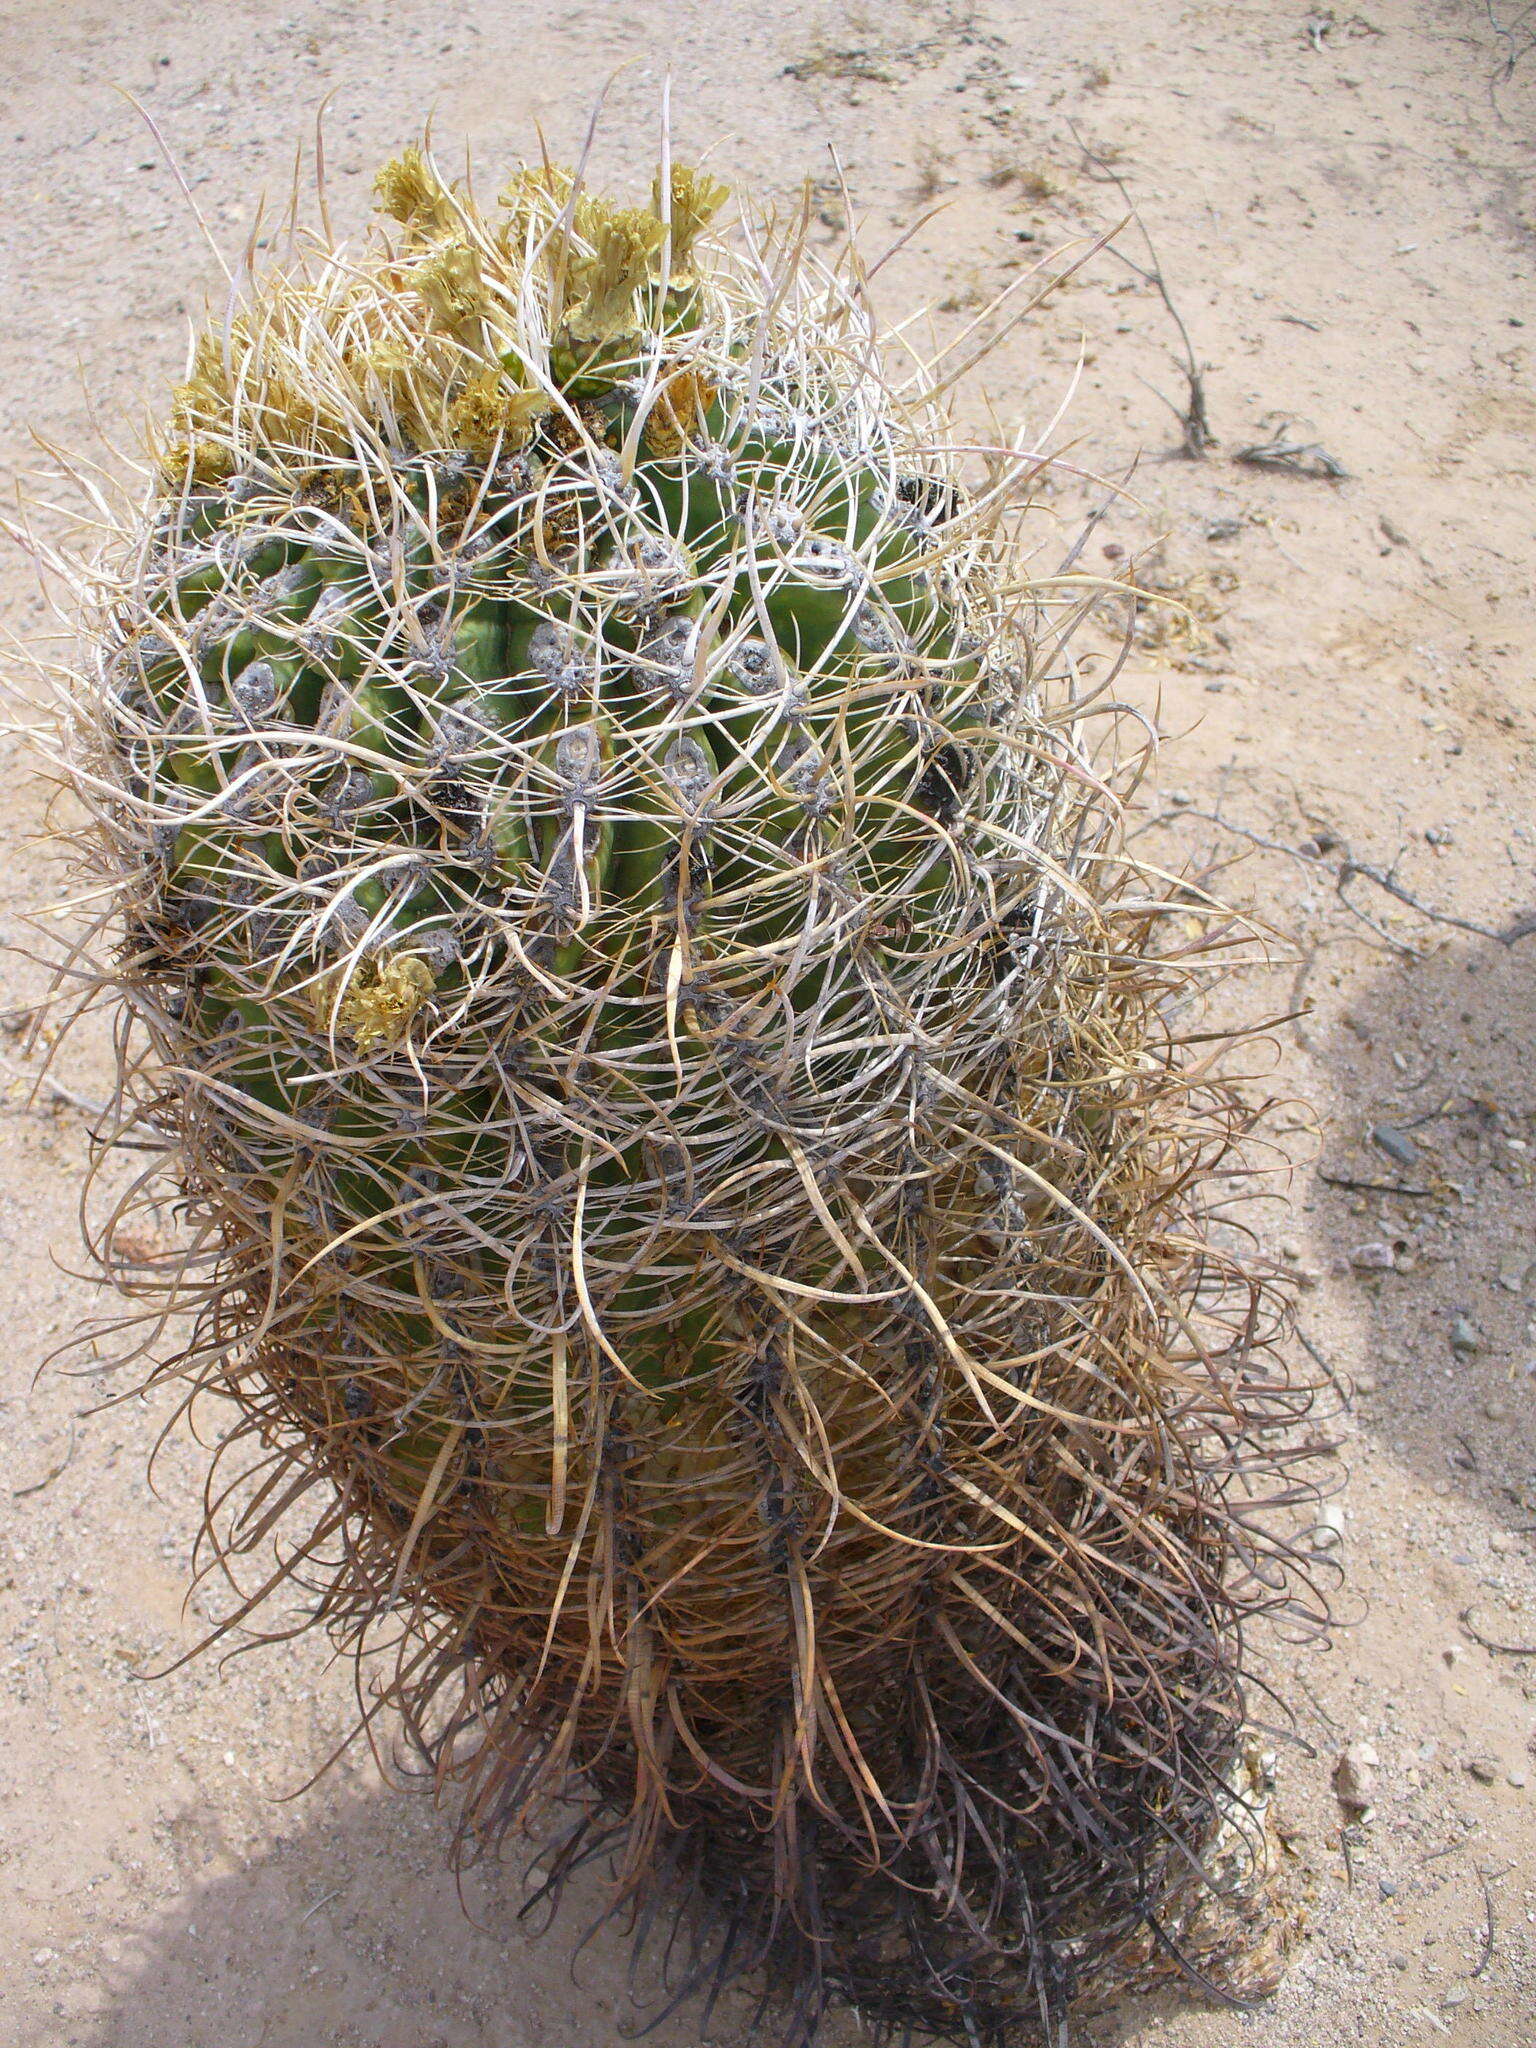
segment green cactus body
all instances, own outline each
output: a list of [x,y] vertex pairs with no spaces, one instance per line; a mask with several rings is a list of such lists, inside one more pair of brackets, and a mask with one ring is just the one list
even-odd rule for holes
[[674,168],[662,213],[608,207],[547,166],[522,172],[489,218],[412,151],[380,176],[392,229],[373,253],[276,274],[195,361],[83,703],[95,750],[79,783],[134,938],[110,973],[156,1054],[125,1069],[220,1257],[195,1366],[242,1403],[259,1442],[345,1490],[346,1560],[327,1607],[344,1639],[416,1616],[398,1692],[417,1730],[435,1691],[466,1677],[487,1739],[469,1779],[469,1824],[495,1827],[571,1771],[629,1828],[619,1896],[688,1868],[748,1960],[779,1970],[809,2023],[835,1992],[884,2020],[990,2041],[1060,2011],[1080,1960],[1114,1971],[1234,1813],[1223,1793],[1242,1725],[1224,1492],[1283,1393],[1253,1394],[1245,1362],[1269,1311],[1185,1211],[1235,1112],[1199,1105],[1167,1039],[1176,972],[1153,958],[1160,908],[1114,841],[1114,805],[1071,718],[1042,701],[1037,624],[1054,599],[1019,582],[1016,509],[996,477],[969,490],[936,404],[885,382],[859,292],[785,242],[772,285],[759,258],[694,260],[721,187]]

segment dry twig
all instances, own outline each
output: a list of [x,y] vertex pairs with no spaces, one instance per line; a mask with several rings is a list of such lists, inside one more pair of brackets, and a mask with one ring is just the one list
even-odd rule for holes
[[1200,818],[1264,850],[1279,853],[1304,865],[1325,871],[1333,877],[1336,894],[1345,907],[1394,949],[1412,958],[1420,957],[1419,950],[1383,928],[1346,895],[1348,884],[1357,877],[1366,879],[1432,923],[1462,930],[1508,947],[1536,932],[1536,912],[1522,913],[1503,928],[1490,926],[1429,905],[1398,882],[1393,871],[1354,859],[1342,841],[1336,844],[1341,858],[1335,861],[1257,832],[1216,812],[1192,805],[1180,805],[1147,821],[1149,825],[1166,824],[1177,819]]
[[1487,16],[1496,37],[1504,46],[1505,53],[1501,64],[1490,82],[1489,92],[1497,110],[1497,88],[1512,79],[1518,65],[1536,46],[1536,0],[1529,0],[1517,10],[1508,22],[1500,21],[1492,0],[1485,0]]
[[1419,1187],[1320,1172],[1318,1178],[1328,1185],[1349,1191],[1377,1193],[1415,1199],[1431,1198],[1435,1190]]
[[59,1478],[68,1467],[74,1455],[77,1435],[74,1417],[70,1420],[68,1441],[62,1458],[38,1480],[27,1485],[12,1490],[12,1498],[19,1500],[33,1496],[45,1490]]
[[1185,459],[1201,459],[1218,443],[1209,423],[1204,368],[1197,359],[1188,327],[1170,292],[1156,246],[1124,178],[1084,140],[1073,123],[1067,125],[1087,161],[1101,174],[1096,181],[1113,184],[1124,200],[1145,244],[1149,263],[1141,265],[1113,244],[1110,252],[1157,292],[1178,333],[1183,351],[1178,363],[1187,385],[1187,400],[1182,410],[1160,392],[1156,394],[1179,419],[1184,434],[1177,453]]
[[1476,1627],[1471,1618],[1473,1610],[1469,1607],[1462,1610],[1459,1617],[1462,1627],[1473,1640],[1492,1654],[1503,1654],[1521,1656],[1536,1656],[1536,1643],[1522,1645],[1500,1642],[1488,1638]]
[[1475,1868],[1482,1893],[1485,1911],[1485,1923],[1482,1952],[1479,1961],[1470,1974],[1474,1980],[1484,1975],[1492,1960],[1495,1936],[1495,1922],[1492,1896],[1487,1874],[1480,1865]]
[[1315,442],[1303,442],[1291,439],[1282,427],[1266,442],[1246,445],[1233,451],[1233,460],[1241,464],[1304,477],[1335,481],[1346,480],[1349,474],[1344,465]]

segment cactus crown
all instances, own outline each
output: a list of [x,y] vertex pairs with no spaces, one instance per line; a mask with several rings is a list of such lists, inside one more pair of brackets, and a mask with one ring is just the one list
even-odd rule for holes
[[[924,376],[896,388],[856,273],[819,266],[794,222],[747,224],[736,250],[704,247],[725,188],[677,164],[658,173],[649,208],[611,206],[547,163],[520,170],[489,215],[412,149],[378,176],[385,231],[361,255],[322,246],[259,279],[241,310],[198,340],[144,507],[93,575],[95,661],[74,683],[70,767],[118,939],[102,983],[128,1010],[120,1123],[157,1141],[200,1235],[170,1278],[124,1272],[107,1225],[101,1251],[126,1286],[198,1314],[177,1369],[235,1399],[265,1452],[320,1491],[317,1544],[345,1536],[321,1617],[356,1647],[410,1615],[393,1697],[443,1770],[477,1726],[470,1825],[505,1826],[543,1788],[579,1780],[591,1805],[551,1881],[622,1825],[622,1895],[668,1871],[728,1924],[720,1965],[777,1956],[808,2020],[830,1994],[973,2041],[1058,2010],[1080,1974],[1129,1970],[1148,1922],[1170,1950],[1212,1831],[1242,1823],[1239,1629],[1285,1582],[1238,1499],[1298,1396],[1266,1354],[1279,1312],[1204,1230],[1195,1191],[1244,1125],[1238,1103],[1174,1044],[1170,1006],[1190,974],[1159,942],[1169,900],[1117,845],[1117,797],[1089,755],[1065,634],[1092,588],[1020,573],[1032,456],[1001,448],[967,474]],[[264,1477],[221,1530],[226,1547],[260,1539],[276,1481]]]

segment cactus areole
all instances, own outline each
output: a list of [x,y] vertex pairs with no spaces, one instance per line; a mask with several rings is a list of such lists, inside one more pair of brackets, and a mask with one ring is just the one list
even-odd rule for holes
[[[94,973],[118,1010],[121,1086],[97,1181],[120,1194],[122,1140],[150,1170],[96,1227],[98,1252],[159,1333],[186,1311],[172,1372],[237,1404],[223,1461],[254,1449],[215,1524],[225,1556],[298,1576],[461,1802],[470,1844],[568,1800],[541,1855],[550,1887],[596,1858],[615,1908],[687,1927],[656,1965],[675,1991],[759,1969],[786,2040],[809,2040],[829,2003],[966,2042],[1055,2038],[1072,2000],[1179,1968],[1228,1991],[1266,1981],[1263,1786],[1244,1727],[1240,1643],[1252,1614],[1299,1598],[1253,1510],[1276,1486],[1275,1428],[1303,1405],[1271,1351],[1284,1309],[1213,1239],[1202,1195],[1247,1115],[1175,1024],[1191,977],[1190,909],[1124,854],[1113,771],[1097,767],[1065,629],[1093,590],[1025,568],[1035,461],[1009,445],[963,458],[936,377],[880,345],[858,267],[810,257],[797,216],[715,233],[724,187],[669,163],[644,207],[609,205],[549,164],[522,171],[486,210],[413,149],[379,174],[382,226],[360,249],[300,241],[201,334],[138,507],[94,561],[64,753],[104,911]],[[159,1263],[130,1260],[123,1223],[171,1182],[186,1235]]]

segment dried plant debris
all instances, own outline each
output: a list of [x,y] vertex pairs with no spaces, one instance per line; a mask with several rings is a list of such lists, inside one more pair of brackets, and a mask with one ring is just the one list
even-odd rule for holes
[[1205,667],[1229,645],[1219,623],[1240,580],[1232,565],[1218,561],[1200,568],[1181,570],[1160,546],[1126,565],[1119,580],[1129,592],[1134,607],[1133,638],[1137,649],[1174,668]]
[[[443,1785],[462,1788],[466,1852],[565,1795],[575,1816],[543,1856],[548,1893],[594,1857],[613,1863],[613,1910],[683,1927],[662,1965],[678,1993],[764,1965],[786,2040],[808,2040],[829,2003],[968,2043],[1055,2037],[1070,2001],[1173,1974],[1244,1997],[1275,1978],[1266,1777],[1247,1732],[1242,1646],[1256,1617],[1314,1613],[1274,1509],[1301,1487],[1285,1432],[1310,1399],[1285,1368],[1286,1299],[1210,1219],[1256,1120],[1191,1002],[1214,969],[1186,895],[1126,852],[1112,714],[1097,740],[1066,651],[1082,589],[1029,571],[1031,455],[967,469],[934,381],[887,371],[852,257],[833,267],[806,249],[803,216],[716,235],[724,188],[674,163],[643,206],[616,206],[543,161],[518,171],[488,212],[415,150],[380,173],[381,231],[361,250],[316,237],[255,275],[201,337],[135,498],[67,571],[87,657],[58,670],[57,770],[80,804],[81,901],[101,906],[61,976],[116,1017],[117,1101],[98,1129],[93,1249],[140,1321],[118,1353],[235,1407],[208,1489],[215,1554],[257,1582],[238,1625],[258,1630],[276,1515],[313,1517],[286,1571],[344,1652],[393,1660],[367,1722],[393,1709]],[[176,1212],[189,1248],[144,1261],[145,1230]]]
[[1157,294],[1175,329],[1180,344],[1176,362],[1185,382],[1186,394],[1182,407],[1157,392],[1181,424],[1181,441],[1175,453],[1186,460],[1202,460],[1218,443],[1210,421],[1206,382],[1207,366],[1199,360],[1187,325],[1170,288],[1157,247],[1133,197],[1127,179],[1114,168],[1117,153],[1110,144],[1092,147],[1070,121],[1067,125],[1083,155],[1085,170],[1096,182],[1113,186],[1128,209],[1128,220],[1134,224],[1144,247],[1146,263],[1135,262],[1115,241],[1109,244],[1111,253]]
[[999,41],[979,28],[976,9],[951,0],[942,0],[939,6],[914,4],[914,0],[889,0],[885,6],[857,5],[839,7],[834,21],[817,23],[803,52],[784,66],[784,75],[805,82],[826,82],[854,89],[863,84],[894,85],[915,72],[934,66],[956,49]]
[[1342,463],[1315,442],[1303,442],[1292,438],[1286,427],[1281,427],[1265,442],[1245,445],[1233,450],[1233,461],[1250,466],[1279,471],[1299,476],[1331,481],[1347,480],[1349,473]]

